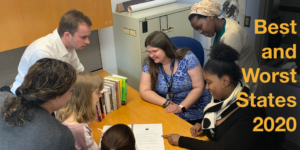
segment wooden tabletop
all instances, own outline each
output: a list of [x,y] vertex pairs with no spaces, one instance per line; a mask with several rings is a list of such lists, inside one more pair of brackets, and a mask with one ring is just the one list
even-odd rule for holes
[[[101,133],[97,128],[103,129],[103,126],[108,125],[112,125],[120,123],[125,124],[150,124],[161,123],[163,127],[163,134],[168,134],[175,133],[184,136],[191,137],[190,128],[193,126],[187,122],[179,117],[172,113],[166,113],[164,109],[160,106],[155,105],[147,102],[142,99],[139,92],[128,86],[127,95],[127,104],[109,114],[100,122],[95,122],[89,125],[91,129],[92,127],[93,133],[93,137],[95,141],[99,144]],[[166,139],[164,139],[165,148],[166,150],[175,149],[182,149],[181,147],[175,146],[170,145]],[[94,73],[103,77],[107,76],[110,74],[103,70],[101,70]],[[207,141],[209,139],[205,136],[201,137],[196,138],[198,139]]]

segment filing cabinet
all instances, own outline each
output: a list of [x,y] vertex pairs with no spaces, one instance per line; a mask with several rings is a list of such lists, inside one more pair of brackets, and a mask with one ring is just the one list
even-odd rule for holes
[[137,90],[139,89],[139,85],[143,64],[144,66],[144,61],[147,56],[146,49],[144,44],[146,39],[148,35],[154,31],[163,31],[170,37],[180,36],[193,37],[193,29],[190,24],[188,18],[190,11],[191,5],[188,4],[174,3],[169,4],[144,10],[136,12],[131,13],[127,12],[118,13],[118,12],[113,13],[113,18],[114,24],[113,28],[115,44],[116,52],[118,74],[128,77],[128,84],[132,87]]

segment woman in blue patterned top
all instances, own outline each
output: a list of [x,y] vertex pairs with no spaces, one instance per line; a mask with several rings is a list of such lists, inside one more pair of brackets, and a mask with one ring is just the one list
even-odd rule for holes
[[192,124],[200,122],[203,116],[203,109],[211,101],[211,95],[204,87],[204,80],[201,66],[197,58],[189,49],[185,48],[178,50],[170,40],[167,35],[160,31],[155,31],[148,36],[145,42],[146,51],[149,57],[147,56],[141,77],[140,86],[139,90],[143,99],[151,103],[164,107],[166,112],[175,114]]

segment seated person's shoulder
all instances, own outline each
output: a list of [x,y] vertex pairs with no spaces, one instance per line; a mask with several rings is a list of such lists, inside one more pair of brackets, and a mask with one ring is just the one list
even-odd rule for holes
[[243,116],[253,117],[254,118],[259,116],[260,117],[265,117],[266,115],[266,113],[265,108],[256,107],[252,107],[250,104],[246,107],[241,107],[238,109],[238,113],[236,114]]
[[[65,124],[72,132],[75,138],[76,143],[77,147],[82,148],[86,148],[90,146],[91,143],[92,145],[94,141],[93,142],[93,137],[91,128],[89,128],[88,124],[84,123],[79,123],[81,124],[75,124],[71,125]],[[90,144],[88,144],[89,142]]]
[[57,47],[57,45],[54,39],[52,34],[49,34],[49,35],[42,37],[36,40],[32,43],[29,45],[27,49],[31,51],[31,52],[38,51],[36,50],[41,51],[45,51],[50,52]]
[[73,132],[74,136],[79,135],[84,135],[86,133],[90,133],[91,131],[91,130],[87,124],[85,123],[81,123],[77,124],[70,124],[72,125],[68,124],[63,124],[65,125]]
[[185,56],[181,61],[180,59],[180,63],[185,63],[188,70],[192,70],[193,69],[198,65],[199,65],[200,62],[199,61],[195,54],[190,50],[189,52],[188,50]]
[[64,126],[65,125],[59,124],[63,126],[64,127],[59,129],[61,129],[61,133],[58,146],[59,147],[63,149],[75,149],[75,140],[74,136],[68,127]]
[[55,41],[53,39],[45,37],[40,38],[37,42],[36,40],[36,49],[40,50],[44,50],[46,51],[51,50],[57,47]]
[[2,106],[2,104],[3,104],[5,100],[11,98],[16,96],[9,92],[0,92],[0,106]]
[[9,92],[0,92],[0,98],[5,98],[3,99],[14,97],[16,96]]
[[194,53],[190,50],[188,52],[187,50],[186,56],[185,54],[184,60],[188,60],[193,59],[191,60],[197,59]]
[[47,44],[49,43],[54,44],[55,42],[54,35],[51,33],[47,35],[36,40],[35,42],[39,43],[40,44],[44,44],[42,43]]
[[[74,147],[75,149],[75,140],[74,136],[71,131],[68,127],[60,123],[55,117],[51,116],[51,121],[48,117],[49,121],[46,126],[50,126],[46,128],[50,129],[49,130],[43,133],[46,135],[51,135],[52,133],[52,136],[48,136],[48,140],[57,141],[54,143],[58,144],[54,146],[61,147],[63,147],[63,149],[69,149]],[[52,138],[55,137],[55,139]],[[45,138],[47,138],[46,136]],[[52,122],[54,123],[51,123]]]
[[142,71],[148,74],[150,74],[149,71],[148,67],[149,65],[149,61],[147,61],[146,63],[145,61],[144,67],[143,65]]

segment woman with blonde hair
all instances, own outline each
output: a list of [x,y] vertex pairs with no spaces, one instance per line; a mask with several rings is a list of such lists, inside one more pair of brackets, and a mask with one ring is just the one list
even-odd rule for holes
[[60,109],[56,114],[56,118],[65,125],[69,127],[73,134],[75,138],[75,145],[76,149],[90,149],[88,150],[100,149],[96,143],[93,138],[92,134],[92,130],[87,125],[95,121],[97,115],[95,109],[96,105],[99,101],[99,99],[102,95],[101,92],[103,88],[104,84],[102,77],[91,73],[83,72],[79,72],[77,75],[77,79],[75,83],[71,99],[64,108]]
[[1,109],[0,118],[0,149],[8,149],[12,150],[21,149],[32,150],[36,149],[43,150],[45,149],[50,150],[70,150],[75,148],[74,143],[74,138],[71,131],[67,127],[63,125],[52,116],[51,113],[60,109],[71,99],[73,85],[76,79],[76,70],[69,64],[59,60],[47,58],[39,60],[29,68],[27,75],[26,75],[22,84],[16,91],[17,96],[7,92],[0,92],[0,103]]

